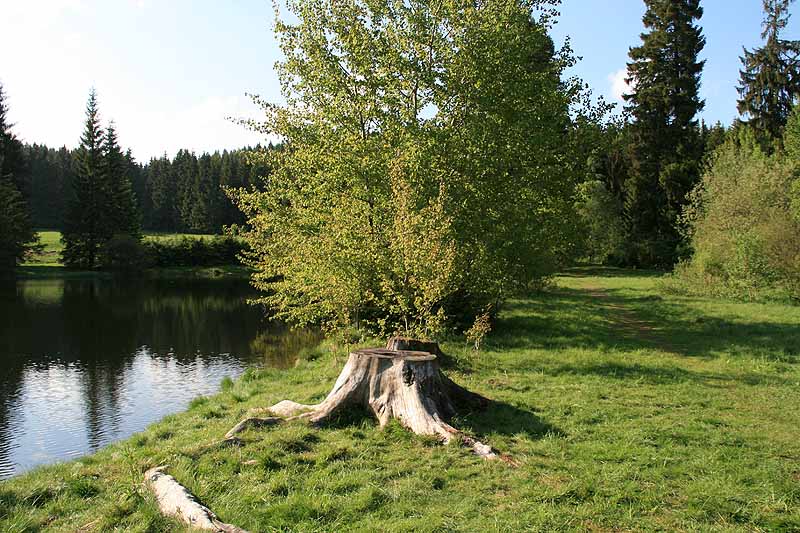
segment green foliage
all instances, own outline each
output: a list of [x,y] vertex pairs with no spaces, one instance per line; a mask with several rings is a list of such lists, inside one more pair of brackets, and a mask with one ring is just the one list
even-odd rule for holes
[[601,180],[592,180],[579,184],[577,191],[576,210],[583,227],[584,251],[586,258],[593,262],[601,263],[618,262],[624,257],[626,240],[624,222],[622,218],[622,206],[620,201],[610,192]]
[[147,261],[151,266],[162,267],[185,266],[217,266],[238,264],[240,255],[244,252],[244,245],[240,240],[230,237],[217,236],[206,238],[199,238],[188,236],[178,238],[164,239],[146,239],[142,245]]
[[85,128],[75,158],[75,169],[72,179],[72,195],[62,236],[64,243],[62,258],[65,265],[71,268],[92,269],[103,264],[119,266],[120,259],[116,254],[127,247],[128,251],[134,252],[126,243],[131,239],[140,241],[141,233],[136,202],[129,176],[130,162],[119,147],[113,122],[104,132],[101,128],[96,92],[92,90],[87,104]]
[[94,269],[99,247],[114,234],[106,230],[106,220],[104,216],[110,203],[103,170],[103,132],[101,128],[96,93],[92,89],[87,103],[85,129],[81,139],[81,145],[76,155],[72,189],[72,196],[62,236],[64,242],[63,261],[67,266],[86,269]]
[[743,116],[750,117],[748,122],[757,133],[764,149],[768,147],[770,143],[782,137],[784,127],[800,92],[800,64],[797,59],[800,54],[800,40],[782,40],[779,35],[786,28],[789,18],[789,7],[793,0],[763,0],[764,16],[762,38],[765,42],[763,46],[752,51],[745,50],[741,61],[744,69],[740,73],[738,109]]
[[258,129],[283,137],[283,150],[267,154],[271,173],[265,192],[233,192],[248,221],[245,237],[253,249],[248,262],[258,270],[253,280],[277,315],[298,324],[320,321],[333,330],[355,325],[432,337],[457,318],[470,325],[480,310],[544,279],[571,249],[572,229],[562,221],[571,216],[573,183],[566,151],[570,104],[576,87],[559,79],[571,60],[567,50],[557,53],[547,33],[549,10],[537,20],[534,14],[550,2],[508,1],[475,4],[347,0],[343,2],[298,0],[288,3],[297,23],[280,21],[275,25],[286,60],[278,65],[287,106],[264,105],[266,120]]
[[59,228],[63,226],[69,192],[72,181],[73,161],[72,152],[64,147],[56,150],[43,145],[34,144],[24,146],[24,156],[28,167],[30,187],[30,197],[31,217],[35,228]]
[[[155,158],[140,170],[137,197],[141,198],[140,206],[143,216],[143,227],[150,230],[171,232],[175,231],[220,233],[224,227],[243,223],[245,218],[223,191],[227,188],[252,188],[269,174],[269,168],[259,161],[255,162],[247,156],[248,150],[239,150],[208,153],[197,155],[187,150],[179,150],[173,159],[167,157]],[[279,149],[270,145],[264,148],[258,147],[251,150],[274,150]]]
[[108,226],[106,230],[113,236],[126,236],[136,240],[141,238],[140,218],[135,197],[129,175],[131,161],[127,159],[118,143],[115,126],[112,122],[106,130],[103,139],[103,156],[102,160],[106,191],[105,195],[107,202],[103,207],[103,219]]
[[632,125],[633,157],[632,173],[626,187],[625,213],[632,245],[629,261],[633,264],[671,266],[676,259],[680,238],[676,221],[687,201],[687,196],[699,179],[702,141],[695,115],[704,108],[704,102],[699,98],[700,76],[705,62],[697,59],[706,44],[700,27],[694,23],[703,13],[699,0],[645,0],[647,10],[643,19],[647,32],[642,34],[642,44],[630,50],[631,61],[628,65],[628,74],[633,86],[631,94],[624,96],[628,102],[627,109],[635,119]]
[[36,233],[32,230],[26,204],[22,196],[10,179],[0,177],[0,274],[8,273],[19,263],[23,260],[37,243]]
[[139,272],[143,269],[151,266],[151,261],[146,248],[139,239],[131,235],[117,234],[100,246],[97,261],[99,267],[106,270],[110,270],[118,272],[126,272],[130,273]]
[[489,310],[477,315],[473,324],[465,333],[466,340],[473,345],[474,351],[480,351],[482,343],[486,336],[491,332],[492,326],[492,319],[490,310]]
[[[674,280],[676,286],[691,292],[750,299],[786,294],[800,298],[800,218],[796,217],[797,161],[781,153],[769,155],[762,151],[758,133],[747,127],[739,127],[717,151],[708,170],[692,196],[692,202],[684,214],[695,255],[677,269]],[[791,146],[796,141],[787,134],[787,145]]]

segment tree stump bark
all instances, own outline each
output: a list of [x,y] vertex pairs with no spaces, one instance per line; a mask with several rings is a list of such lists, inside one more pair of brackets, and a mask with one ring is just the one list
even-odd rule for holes
[[478,455],[487,459],[501,459],[512,462],[488,446],[464,434],[446,422],[457,412],[456,407],[466,405],[481,407],[488,405],[488,400],[457,385],[441,372],[436,354],[440,352],[437,344],[395,337],[389,340],[388,349],[364,349],[353,351],[329,395],[320,404],[306,405],[287,400],[281,401],[268,409],[272,414],[290,419],[304,419],[314,424],[323,424],[341,410],[358,405],[365,407],[373,413],[382,428],[393,418],[416,434],[437,436],[446,444],[455,438],[468,446]]

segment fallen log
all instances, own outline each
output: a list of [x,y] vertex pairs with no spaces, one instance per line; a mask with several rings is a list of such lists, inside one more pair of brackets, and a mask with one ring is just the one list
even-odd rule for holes
[[174,477],[164,473],[166,466],[149,469],[145,474],[145,484],[154,494],[161,512],[165,515],[175,517],[195,529],[224,533],[248,533],[247,531],[236,526],[224,523],[208,508],[200,503],[185,487],[176,481]]

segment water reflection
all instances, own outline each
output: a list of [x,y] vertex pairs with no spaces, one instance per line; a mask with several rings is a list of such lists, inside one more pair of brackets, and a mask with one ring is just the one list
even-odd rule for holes
[[139,431],[164,415],[183,409],[194,396],[215,392],[223,376],[237,377],[247,366],[264,365],[291,366],[293,355],[320,339],[314,332],[289,332],[264,320],[262,311],[245,303],[252,292],[246,281],[200,281],[28,280],[5,287],[0,292],[0,479],[44,462],[72,458]]

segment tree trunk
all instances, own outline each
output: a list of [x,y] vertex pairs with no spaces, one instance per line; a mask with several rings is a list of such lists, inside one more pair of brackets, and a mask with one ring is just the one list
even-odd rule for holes
[[487,459],[501,459],[511,462],[507,457],[502,457],[490,447],[464,434],[446,422],[457,412],[456,407],[466,405],[481,407],[488,405],[488,400],[457,385],[441,372],[437,355],[441,353],[437,344],[396,337],[389,340],[388,349],[363,349],[352,352],[333,388],[325,400],[315,405],[306,405],[287,400],[282,401],[268,409],[272,414],[293,419],[305,419],[314,424],[322,424],[343,409],[359,405],[370,409],[382,428],[394,417],[405,427],[417,434],[438,436],[445,444],[456,438],[471,448],[478,455]]

